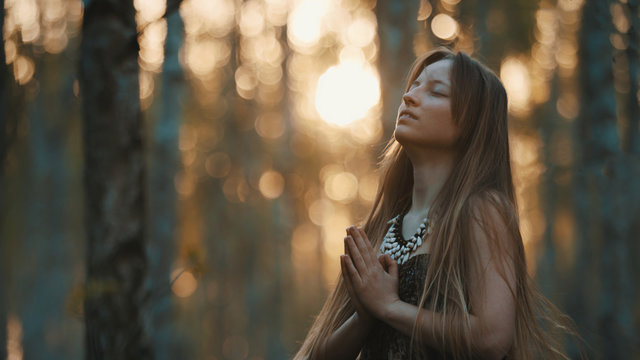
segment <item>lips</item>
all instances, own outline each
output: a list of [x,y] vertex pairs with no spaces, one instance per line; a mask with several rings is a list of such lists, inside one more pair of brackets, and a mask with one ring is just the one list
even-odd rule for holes
[[404,117],[408,117],[413,120],[417,120],[417,116],[412,112],[409,110],[404,110],[400,112],[399,117],[400,118]]

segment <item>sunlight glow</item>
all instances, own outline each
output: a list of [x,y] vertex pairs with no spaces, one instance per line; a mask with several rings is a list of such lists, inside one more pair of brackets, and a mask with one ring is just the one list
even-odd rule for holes
[[265,198],[272,199],[278,198],[283,192],[285,183],[284,178],[279,172],[273,170],[269,170],[264,172],[261,176],[259,180],[259,189],[262,194]]
[[163,18],[162,20],[151,23],[145,29],[139,39],[140,50],[139,53],[139,64],[143,70],[154,72],[160,72],[164,59],[164,45],[167,34],[167,22]]
[[558,3],[558,7],[559,7],[566,12],[575,11],[580,9],[583,4],[584,0],[559,0]]
[[195,277],[190,271],[179,268],[173,271],[171,275],[171,281],[177,276],[179,276],[172,285],[172,290],[175,295],[181,298],[185,298],[190,296],[194,293],[197,288],[198,283]]
[[531,82],[528,68],[522,61],[514,57],[507,57],[503,62],[500,69],[500,77],[505,87],[509,101],[509,109],[517,113],[522,113],[527,111],[531,94]]
[[5,2],[5,8],[10,16],[10,20],[8,19],[6,27],[9,31],[20,29],[19,30],[22,34],[22,43],[28,43],[33,42],[40,36],[40,25],[38,21],[39,17],[39,9],[35,0],[15,0]]
[[315,103],[316,109],[322,118],[328,123],[341,126],[347,125],[365,116],[369,110],[379,102],[380,96],[379,79],[374,69],[370,66],[351,61],[347,61],[335,66],[330,67],[318,80]]
[[265,0],[266,10],[266,16],[269,23],[274,26],[282,26],[286,24],[288,12],[288,0]]
[[236,10],[234,0],[184,0],[180,8],[180,12],[183,19],[185,19],[185,34],[192,35],[203,34],[207,33],[215,37],[222,37],[228,34],[235,24],[235,14]]
[[205,39],[198,41],[190,41],[185,44],[185,55],[186,64],[193,73],[200,76],[204,76],[209,74],[217,67],[222,67],[230,60],[231,50],[228,44],[225,40],[213,39]]
[[252,99],[254,96],[254,91],[257,85],[258,85],[258,81],[253,71],[248,66],[242,65],[236,69],[235,76],[236,90],[240,96],[246,99]]
[[261,33],[265,25],[264,12],[262,4],[255,0],[251,0],[243,3],[240,13],[239,25],[240,31],[244,36],[249,37],[255,36]]
[[297,4],[289,16],[288,23],[288,37],[293,46],[299,50],[312,47],[316,44],[323,34],[324,30],[322,24],[322,17],[329,10],[330,1],[305,0]]
[[305,223],[295,228],[292,234],[291,241],[291,256],[292,262],[296,269],[300,270],[308,268],[313,265],[317,257],[318,243],[319,239],[317,227],[309,223]]
[[285,125],[282,113],[276,112],[268,112],[258,116],[255,123],[255,127],[256,131],[261,137],[265,138],[274,139],[278,138],[284,134],[285,130]]
[[23,350],[22,346],[23,330],[22,324],[19,318],[14,314],[9,314],[7,324],[7,340],[6,347],[7,353],[7,360],[23,360]]
[[556,102],[556,108],[559,114],[565,118],[570,120],[574,119],[578,116],[579,108],[579,101],[575,94],[571,93],[563,93]]
[[174,180],[174,185],[177,191],[180,195],[184,197],[188,197],[192,195],[195,189],[196,184],[194,176],[190,173],[185,171],[181,171],[175,175]]
[[458,23],[450,16],[445,14],[438,14],[432,19],[431,26],[432,31],[434,35],[441,39],[448,40],[455,38],[459,31],[458,27]]
[[622,4],[616,3],[611,5],[610,11],[613,19],[613,22],[616,28],[620,33],[625,34],[627,33],[630,27],[630,23],[628,19]]
[[361,178],[359,182],[359,186],[358,190],[360,198],[364,201],[369,202],[373,202],[377,193],[378,185],[378,175],[374,173],[365,176]]
[[325,192],[330,199],[345,203],[349,203],[357,196],[358,190],[358,180],[355,175],[349,172],[340,172],[330,176],[325,183]]
[[340,267],[339,256],[344,253],[344,238],[346,235],[346,228],[352,224],[351,214],[347,208],[343,206],[336,206],[333,212],[329,213],[326,217],[322,227],[323,239],[324,257],[326,266],[324,268],[324,277],[325,285],[329,288],[334,284],[340,272]]
[[375,18],[360,17],[353,21],[348,27],[347,32],[347,36],[351,44],[355,46],[362,47],[367,45],[372,42],[375,36],[376,32],[376,27]]
[[24,56],[18,56],[14,64],[14,77],[19,84],[23,85],[29,82],[32,78],[36,69],[32,60]]
[[17,54],[17,48],[15,42],[14,42],[10,40],[6,40],[4,45],[5,49],[5,60],[7,65],[12,63],[16,58]]
[[166,0],[133,0],[134,7],[137,11],[136,16],[136,20],[139,26],[141,26],[154,21],[160,18],[164,13],[166,9]]
[[[542,144],[540,138],[534,134],[530,135],[519,133],[515,133],[509,136],[510,148],[514,176],[513,180],[521,222],[521,231],[524,245],[527,250],[527,259],[531,258],[535,258],[536,244],[540,242],[545,229],[545,221],[542,211],[541,200],[535,190],[539,185],[541,175],[545,170],[544,164],[542,163],[540,153]],[[535,273],[535,260],[529,268],[530,273]]]
[[429,1],[430,0],[421,0],[420,2],[420,6],[418,12],[417,20],[420,21],[424,21],[428,19],[432,12],[432,7]]
[[66,47],[68,43],[67,28],[67,19],[65,19],[68,4],[62,0],[50,0],[45,2],[40,3],[42,8],[43,36],[43,46],[48,53],[56,54],[62,52]]

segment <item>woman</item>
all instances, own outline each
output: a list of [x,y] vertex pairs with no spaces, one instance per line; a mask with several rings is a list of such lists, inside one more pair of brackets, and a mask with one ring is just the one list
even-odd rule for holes
[[316,320],[296,357],[302,359],[382,359],[484,358],[489,359],[564,359],[562,338],[549,330],[564,329],[573,335],[571,322],[540,294],[527,274],[524,250],[519,228],[510,166],[507,124],[507,98],[504,88],[494,73],[462,52],[455,53],[447,49],[437,49],[418,58],[413,64],[399,110],[394,135],[388,146],[382,163],[383,179],[372,209],[363,228],[349,227],[345,239],[345,255],[341,255],[342,276]]

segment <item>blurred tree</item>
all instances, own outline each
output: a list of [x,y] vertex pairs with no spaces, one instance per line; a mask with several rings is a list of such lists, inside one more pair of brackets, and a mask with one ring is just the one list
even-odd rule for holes
[[69,169],[70,165],[64,144],[66,138],[65,133],[74,124],[70,115],[72,92],[71,69],[64,66],[64,57],[45,53],[39,55],[37,45],[24,46],[34,60],[35,68],[34,77],[25,86],[30,94],[26,107],[27,113],[28,135],[25,139],[26,149],[22,158],[25,165],[24,181],[27,191],[23,194],[24,208],[24,235],[16,244],[14,255],[21,259],[13,264],[16,286],[14,290],[15,308],[23,328],[24,356],[31,359],[66,359],[78,349],[70,338],[56,337],[55,331],[67,331],[75,321],[66,317],[64,310],[68,292],[71,290],[74,266],[73,255],[78,253],[74,252],[73,233],[68,226],[68,210],[72,190]]
[[144,330],[141,312],[145,295],[143,284],[147,266],[144,239],[145,220],[144,201],[144,163],[139,92],[138,42],[133,2],[129,0],[86,0],[83,20],[80,67],[80,84],[83,107],[85,166],[84,173],[85,187],[87,246],[87,273],[84,311],[86,330],[86,359],[151,359],[150,345]]
[[603,1],[586,1],[583,7],[578,51],[579,63],[580,114],[577,120],[575,144],[577,158],[574,176],[575,194],[575,209],[578,241],[575,292],[568,307],[578,322],[587,341],[596,351],[608,359],[626,359],[640,356],[637,332],[638,324],[638,296],[639,280],[631,275],[639,269],[635,258],[638,253],[637,236],[640,226],[640,188],[637,184],[640,174],[640,160],[636,154],[626,154],[622,152],[617,125],[616,100],[613,78],[613,48],[609,39],[613,29],[609,10],[614,0]]
[[148,247],[149,265],[148,290],[151,294],[149,306],[150,316],[148,327],[153,343],[154,359],[175,359],[180,357],[176,343],[180,341],[174,323],[174,307],[170,281],[172,264],[175,259],[177,202],[174,178],[180,166],[180,155],[178,147],[178,135],[183,113],[182,105],[185,99],[185,81],[184,72],[179,60],[179,52],[184,40],[184,24],[178,10],[182,0],[168,0],[166,8],[167,34],[164,51],[165,55],[161,76],[162,80],[158,91],[159,95],[153,107],[156,121],[151,123],[151,137],[149,147],[149,164],[150,172],[148,186],[149,220]]
[[625,53],[627,58],[628,66],[629,89],[626,94],[627,109],[626,110],[626,117],[627,123],[625,127],[627,130],[622,132],[622,143],[623,149],[627,152],[635,154],[640,154],[640,134],[639,130],[640,116],[639,99],[640,95],[639,88],[639,57],[640,37],[638,32],[640,31],[640,17],[638,5],[638,0],[627,0],[627,12],[630,24],[626,34],[628,43]]
[[[7,359],[7,316],[8,300],[7,302],[9,272],[10,268],[6,266],[8,262],[6,258],[8,249],[6,237],[0,235],[0,267],[0,359]],[[6,142],[5,137],[6,123],[5,119],[8,114],[5,108],[5,91],[7,79],[7,70],[4,47],[4,40],[2,46],[0,46],[0,189],[4,188],[4,170],[5,164]],[[4,0],[0,0],[0,29],[4,29],[5,8],[4,4]],[[5,206],[3,206],[5,200],[0,192],[0,222],[4,217],[4,210]]]
[[474,52],[476,56],[493,69],[498,69],[503,58],[508,55],[527,52],[530,48],[532,39],[532,31],[535,19],[534,15],[538,5],[538,1],[522,0],[473,0],[469,1],[460,1],[459,6],[459,18],[463,28],[472,30],[474,42]]
[[[414,48],[415,36],[418,32],[420,22],[416,21],[416,15],[420,6],[420,0],[412,0],[410,1],[378,1],[376,5],[376,12],[378,27],[378,36],[380,45],[379,58],[379,70],[381,81],[382,114],[384,134],[384,139],[388,138],[395,126],[395,120],[399,103],[403,94],[409,68],[415,59],[416,55]],[[432,7],[428,1],[422,6],[428,6],[429,12]]]

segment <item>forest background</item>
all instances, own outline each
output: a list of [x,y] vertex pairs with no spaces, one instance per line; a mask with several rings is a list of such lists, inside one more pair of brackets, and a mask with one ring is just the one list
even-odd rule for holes
[[339,274],[339,257],[345,226],[363,221],[378,186],[377,159],[393,128],[408,68],[415,56],[439,45],[455,46],[488,64],[503,80],[509,97],[511,155],[529,271],[547,296],[576,321],[592,359],[640,359],[640,172],[638,50],[639,12],[637,0],[413,0],[407,1],[337,0],[0,0],[2,37],[0,83],[0,359],[22,359],[285,359],[296,351]]

